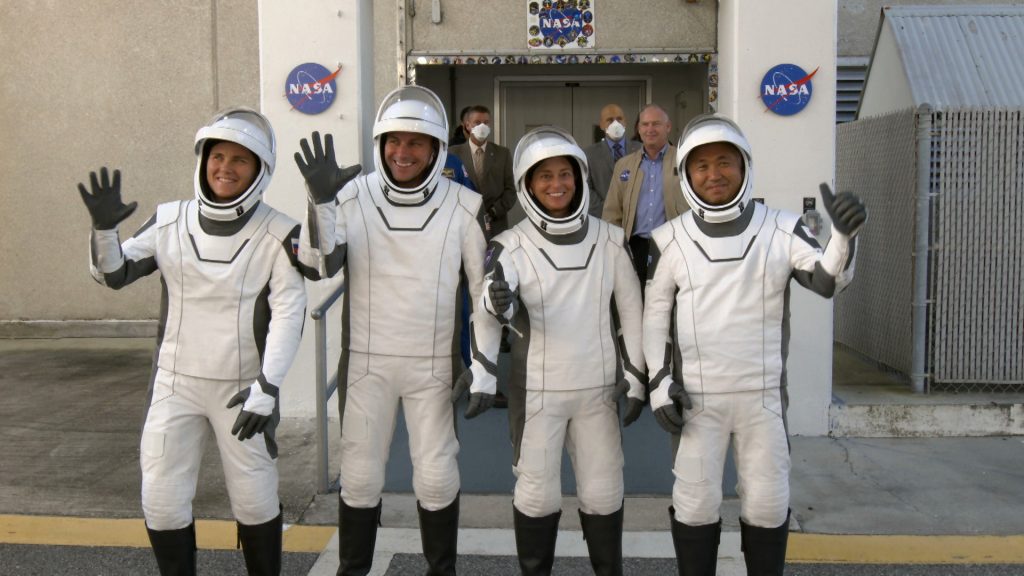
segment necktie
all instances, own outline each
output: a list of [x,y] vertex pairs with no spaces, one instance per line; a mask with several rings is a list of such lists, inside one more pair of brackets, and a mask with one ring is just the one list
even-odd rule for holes
[[483,177],[483,165],[484,161],[483,154],[483,147],[479,147],[475,150],[473,159],[474,165],[474,169],[479,180]]
[[621,142],[616,142],[613,146],[613,162],[617,162],[623,155],[622,144]]

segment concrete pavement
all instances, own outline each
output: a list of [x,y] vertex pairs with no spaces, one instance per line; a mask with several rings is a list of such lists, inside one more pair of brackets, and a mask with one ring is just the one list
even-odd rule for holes
[[[949,398],[913,396],[884,381],[888,377],[866,369],[859,383],[836,380],[833,420],[850,430],[880,430],[890,436],[900,431],[893,413],[869,407],[886,403],[897,407],[898,418],[912,418],[917,410],[932,411],[930,437],[795,437],[793,442],[791,562],[847,562],[850,549],[875,563],[964,564],[1024,565],[1024,457],[1024,438],[1021,434],[1020,394]],[[138,442],[153,344],[150,338],[0,340],[0,458],[0,545],[146,546],[139,502]],[[281,489],[290,555],[323,552],[310,574],[333,573],[337,560],[331,545],[337,514],[336,494],[316,495],[314,425],[307,419],[285,419],[279,429]],[[463,494],[460,551],[469,561],[514,563],[510,494]],[[625,554],[648,568],[672,565],[667,516],[668,494],[631,495],[626,504]],[[233,549],[233,526],[215,446],[208,445],[193,513],[201,520],[200,547],[206,550]],[[414,499],[408,494],[387,494],[375,573],[401,573],[402,562],[415,562],[419,547]],[[573,498],[566,498],[558,546],[568,574],[585,553]],[[737,502],[727,501],[723,512],[724,530],[719,574],[743,573],[736,530]],[[972,411],[985,413],[987,408],[1007,414],[997,436],[964,436]],[[103,525],[69,528],[69,521],[122,521],[133,545],[110,535],[120,532]],[[955,413],[947,430],[931,405]],[[463,452],[464,474],[473,458]],[[860,368],[847,366],[846,373],[857,374]],[[837,362],[857,359],[837,356]]]

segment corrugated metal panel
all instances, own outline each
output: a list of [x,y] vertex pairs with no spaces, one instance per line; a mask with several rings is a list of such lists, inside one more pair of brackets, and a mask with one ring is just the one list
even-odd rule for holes
[[1017,107],[1024,105],[1024,6],[895,6],[884,9],[885,17],[895,36],[916,104],[928,103],[936,110],[969,107]]

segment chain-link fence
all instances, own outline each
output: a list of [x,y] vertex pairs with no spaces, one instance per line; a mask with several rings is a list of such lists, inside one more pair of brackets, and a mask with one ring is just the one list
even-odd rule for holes
[[852,191],[859,195],[869,209],[869,221],[857,239],[857,261],[854,281],[835,299],[835,337],[838,342],[886,366],[908,375],[911,371],[912,338],[911,329],[913,274],[914,218],[916,170],[915,112],[909,111],[842,124],[837,127],[837,144],[836,191]]
[[[855,190],[870,208],[870,222],[859,238],[856,280],[836,301],[836,340],[881,364],[910,375],[914,338],[924,338],[924,376],[929,390],[964,391],[1022,391],[1024,385],[1024,228],[1024,114],[1019,110],[974,110],[932,111],[925,119],[913,109],[845,124],[838,127],[837,190]],[[913,334],[915,210],[918,193],[918,124],[930,125],[928,149],[928,229],[927,322],[922,334]]]

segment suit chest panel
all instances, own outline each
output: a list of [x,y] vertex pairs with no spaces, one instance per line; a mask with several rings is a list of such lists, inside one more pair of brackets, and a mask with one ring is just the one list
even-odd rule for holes
[[461,265],[461,242],[464,234],[463,223],[454,217],[458,207],[455,195],[438,192],[427,203],[417,206],[398,206],[391,204],[378,193],[360,197],[351,209],[358,211],[349,217],[348,245],[352,274],[358,274],[359,262],[371,263],[375,286],[380,279],[386,284],[388,278],[404,282],[426,283],[435,287],[441,272],[454,266],[456,273]]
[[435,193],[427,203],[417,206],[395,206],[378,196],[365,195],[345,205],[343,212],[347,228],[348,260],[347,268],[351,317],[351,350],[414,356],[439,355],[441,350],[450,351],[450,333],[455,315],[455,298],[462,261],[462,240],[469,225],[476,225],[459,205],[456,193],[446,189]]
[[525,235],[520,247],[513,255],[519,275],[520,297],[531,319],[531,331],[535,334],[541,332],[546,340],[572,342],[579,349],[581,339],[593,339],[602,337],[602,326],[607,320],[607,307],[614,282],[609,266],[608,243],[599,237],[599,226],[592,226],[586,238],[575,245],[557,245],[547,241],[537,233]]
[[264,288],[269,278],[273,260],[273,242],[268,243],[266,231],[269,210],[259,209],[239,232],[230,236],[216,236],[205,233],[199,225],[196,203],[188,203],[182,215],[174,225],[167,228],[176,236],[166,244],[178,254],[171,260],[177,264],[178,270],[167,275],[168,290],[172,291],[175,286],[181,291],[180,298],[183,302],[193,301],[205,306],[237,306],[239,301],[255,298]]

